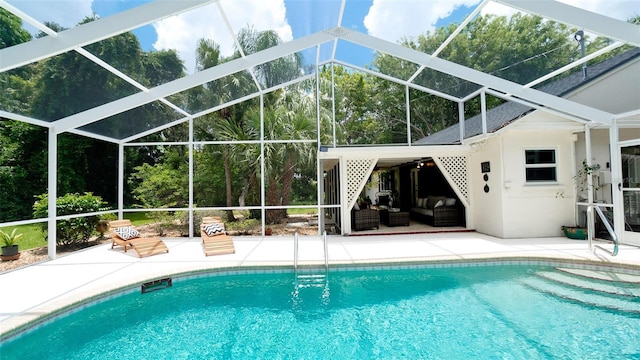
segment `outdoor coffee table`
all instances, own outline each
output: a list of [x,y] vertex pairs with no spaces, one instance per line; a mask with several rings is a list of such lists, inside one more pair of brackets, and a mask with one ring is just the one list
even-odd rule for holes
[[410,218],[410,213],[407,211],[403,211],[392,209],[390,209],[383,212],[382,216],[384,224],[390,227],[395,226],[409,226]]

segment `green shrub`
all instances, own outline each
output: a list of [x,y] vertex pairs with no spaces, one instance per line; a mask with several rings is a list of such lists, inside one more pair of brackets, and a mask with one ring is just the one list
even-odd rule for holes
[[[57,245],[62,246],[83,246],[87,244],[90,238],[96,230],[96,226],[101,217],[97,216],[86,216],[82,217],[57,221],[56,229],[57,235]],[[70,193],[56,199],[56,207],[58,216],[63,215],[68,215],[94,212],[107,210],[106,204],[101,197],[88,193],[82,195]],[[34,218],[43,218],[48,216],[48,196],[46,193],[38,196],[38,200],[33,204]],[[46,235],[47,229],[47,223],[42,223],[42,229]]]

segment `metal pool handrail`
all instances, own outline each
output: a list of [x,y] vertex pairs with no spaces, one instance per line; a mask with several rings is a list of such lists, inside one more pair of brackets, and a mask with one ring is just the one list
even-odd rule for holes
[[[328,264],[328,249],[327,234],[326,229],[323,233],[323,244],[324,256],[325,270],[329,271],[328,270],[329,265]],[[298,260],[298,246],[299,241],[298,236],[298,232],[294,232],[294,270],[297,274]]]
[[326,271],[328,271],[328,251],[327,234],[326,229],[323,233],[324,252],[325,268]]
[[[598,205],[599,204],[587,204],[587,233],[589,248],[594,254],[596,249],[602,250],[606,252],[612,256],[616,256],[618,253],[618,241],[617,237],[610,224],[608,220]],[[611,237],[614,244],[613,252],[603,247],[592,243],[595,231],[595,221],[593,215],[593,209],[595,209],[598,215],[602,221]]]
[[294,270],[297,277],[297,273],[298,255],[298,234],[297,230],[294,234]]

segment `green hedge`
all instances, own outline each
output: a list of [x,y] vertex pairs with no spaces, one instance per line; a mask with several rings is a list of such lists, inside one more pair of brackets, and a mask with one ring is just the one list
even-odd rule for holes
[[[101,217],[97,216],[86,216],[82,217],[57,221],[56,230],[57,234],[57,245],[62,246],[81,246],[86,245],[91,237],[96,231],[96,226]],[[106,204],[101,197],[88,193],[82,194],[70,193],[56,199],[57,216],[96,212],[107,210]],[[38,196],[38,200],[33,204],[34,218],[43,218],[48,216],[48,194],[43,194]],[[47,223],[41,224],[43,232],[47,233]]]

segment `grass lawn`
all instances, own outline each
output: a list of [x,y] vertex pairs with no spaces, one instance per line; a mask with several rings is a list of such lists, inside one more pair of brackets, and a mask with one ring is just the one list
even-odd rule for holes
[[14,228],[19,229],[15,232],[24,234],[17,241],[20,250],[26,250],[39,247],[47,246],[47,242],[45,239],[45,235],[41,229],[41,225],[37,224],[30,224],[28,225],[21,225],[13,227],[8,227],[0,228],[4,232],[8,233],[12,232]]
[[[11,227],[4,227],[0,228],[3,232],[10,233],[14,228],[18,228],[17,233],[21,233],[24,235],[17,240],[20,250],[27,250],[35,248],[47,246],[47,242],[45,238],[45,234],[41,229],[41,224],[29,224],[27,225],[22,225]],[[147,218],[146,213],[140,212],[136,212],[125,214],[125,218],[130,219],[133,225],[144,225],[153,222],[153,219]],[[98,235],[97,231],[95,235]]]

